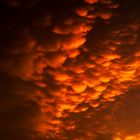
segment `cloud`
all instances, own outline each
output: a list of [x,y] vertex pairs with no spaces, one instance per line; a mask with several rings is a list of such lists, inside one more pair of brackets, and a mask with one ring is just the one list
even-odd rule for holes
[[0,98],[1,96],[1,106],[0,110],[1,114],[0,117],[1,127],[0,125],[1,134],[0,132],[1,138],[8,140],[11,136],[11,139],[17,139],[21,137],[22,134],[24,136],[20,139],[28,138],[26,139],[31,139],[32,135],[33,135],[34,131],[33,129],[30,129],[30,127],[34,128],[37,124],[36,122],[36,118],[32,118],[32,116],[34,116],[38,117],[40,113],[40,109],[39,105],[35,102],[35,95],[36,87],[32,86],[32,85],[21,80],[17,78],[9,77],[6,76],[1,74],[1,84],[0,88],[1,93]]
[[66,59],[67,58],[66,55],[61,52],[56,52],[58,53],[51,53],[46,56],[46,60],[48,65],[53,68],[56,68],[62,66]]
[[86,0],[84,1],[90,4],[93,4],[99,1],[97,0]]
[[[106,139],[110,140],[117,135],[115,132],[121,133],[126,136],[133,132],[126,127],[131,126],[134,128],[134,135],[139,129],[137,121],[133,126],[129,121],[134,119],[138,120],[136,112],[129,119],[129,112],[133,110],[133,104],[135,107],[135,102],[131,103],[129,100],[131,96],[129,92],[134,88],[139,85],[140,68],[139,53],[139,32],[140,28],[138,18],[135,17],[131,19],[131,14],[127,17],[123,15],[119,15],[119,10],[121,11],[121,1],[120,3],[120,9],[117,4],[111,0],[98,0],[68,1],[66,2],[62,0],[57,2],[41,0],[32,1],[6,0],[4,3],[5,9],[1,15],[5,18],[1,27],[2,33],[0,42],[1,46],[0,66],[1,84],[0,88],[1,104],[0,112],[1,128],[3,134],[0,134],[3,139],[9,139],[8,134],[15,140],[20,138],[23,134],[24,139],[60,140],[65,139],[79,140]],[[130,106],[128,113],[126,110],[127,106],[123,102]],[[138,105],[137,96],[134,99]],[[128,119],[121,118],[122,114]],[[19,132],[20,136],[14,132]],[[127,113],[126,117],[123,112]]]
[[29,1],[31,2],[24,0],[19,1],[21,0],[5,0],[5,2],[9,5],[7,6],[14,7],[20,7],[27,8],[31,8],[37,4],[41,2],[41,0]]

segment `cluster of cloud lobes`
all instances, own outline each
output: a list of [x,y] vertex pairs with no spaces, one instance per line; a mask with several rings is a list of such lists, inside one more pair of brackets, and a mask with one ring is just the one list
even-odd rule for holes
[[140,135],[135,135],[137,136],[130,136],[122,137],[124,138],[118,137],[114,138],[114,140],[123,140],[121,139],[126,140],[139,140],[140,139]]
[[[2,40],[0,67],[0,72],[8,78],[3,78],[5,82],[1,87],[1,96],[4,100],[2,103],[2,113],[8,115],[7,110],[17,110],[24,109],[21,111],[22,117],[20,117],[21,124],[17,119],[10,127],[9,130],[10,132],[14,126],[15,130],[21,129],[22,136],[26,133],[28,134],[23,139],[48,140],[66,140],[70,139],[77,140],[90,140],[97,139],[94,128],[88,130],[81,136],[80,124],[77,121],[81,119],[82,114],[90,121],[95,112],[94,111],[99,111],[104,108],[106,103],[115,101],[116,97],[125,93],[131,88],[139,85],[140,75],[140,43],[138,43],[139,38],[140,24],[137,20],[135,21],[128,20],[127,23],[123,23],[112,26],[110,26],[115,15],[114,11],[119,5],[111,0],[91,0],[65,1],[61,0],[57,2],[49,0],[45,2],[40,0],[32,1],[7,0],[3,3],[14,11],[10,16],[16,21],[11,21],[11,18],[3,20],[4,26]],[[100,26],[105,26],[104,27],[103,33],[99,31]],[[13,15],[19,10],[21,13],[15,16]],[[3,125],[3,132],[7,128]],[[99,22],[103,23],[98,27]],[[5,100],[8,104],[3,104]],[[106,126],[101,126],[102,130]],[[72,133],[70,137],[67,133]],[[5,90],[7,85],[9,89]],[[3,95],[4,92],[9,95]],[[8,138],[4,135],[4,139]],[[23,21],[23,18],[28,21]],[[91,115],[92,110],[94,113]],[[86,129],[86,124],[84,124]],[[77,134],[73,133],[75,131]]]

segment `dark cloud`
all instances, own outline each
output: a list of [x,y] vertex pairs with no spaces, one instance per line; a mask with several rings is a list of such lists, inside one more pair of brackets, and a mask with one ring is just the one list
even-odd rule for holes
[[7,76],[1,73],[0,75],[1,77],[0,84],[1,82],[0,90],[0,100],[1,104],[0,111],[0,124],[1,122],[0,131],[1,131],[0,134],[1,139],[6,139],[4,140],[13,139],[31,139],[31,137],[33,134],[35,130],[31,129],[32,126],[33,128],[36,124],[36,119],[34,118],[32,118],[32,116],[36,116],[37,117],[40,113],[40,108],[36,102],[32,100],[34,95],[35,90],[34,86],[19,79],[11,77],[7,77]]

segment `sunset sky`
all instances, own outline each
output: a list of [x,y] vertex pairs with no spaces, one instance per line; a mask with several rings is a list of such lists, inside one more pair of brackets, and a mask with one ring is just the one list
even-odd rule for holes
[[1,0],[0,3],[0,140],[140,140],[140,0]]

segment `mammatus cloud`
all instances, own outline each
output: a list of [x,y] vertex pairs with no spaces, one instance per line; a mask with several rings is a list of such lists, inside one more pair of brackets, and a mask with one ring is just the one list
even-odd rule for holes
[[[41,0],[31,1],[7,0],[2,3],[6,7],[1,15],[5,18],[1,26],[2,30],[1,42],[0,71],[2,76],[1,89],[2,104],[1,111],[3,115],[0,120],[8,120],[8,118],[4,119],[4,116],[14,114],[10,119],[17,118],[2,125],[3,136],[1,133],[3,139],[9,139],[10,135],[14,139],[21,139],[21,135],[24,135],[23,139],[39,139],[46,140],[55,139],[66,140],[70,139],[75,140],[91,140],[121,138],[121,134],[115,133],[117,126],[114,122],[112,125],[113,119],[117,122],[113,115],[114,111],[120,102],[115,100],[120,96],[123,97],[130,89],[139,85],[140,67],[140,48],[139,37],[140,25],[139,20],[135,18],[132,20],[126,19],[118,22],[123,16],[117,14],[118,4],[111,0],[93,0],[65,1],[61,0],[57,2],[53,1],[45,1]],[[134,136],[129,134],[125,137],[136,137],[139,135]],[[16,130],[18,130],[20,135],[16,135]],[[115,103],[114,107],[107,109]],[[5,127],[10,124],[10,127]],[[9,137],[5,135],[10,134]]]

